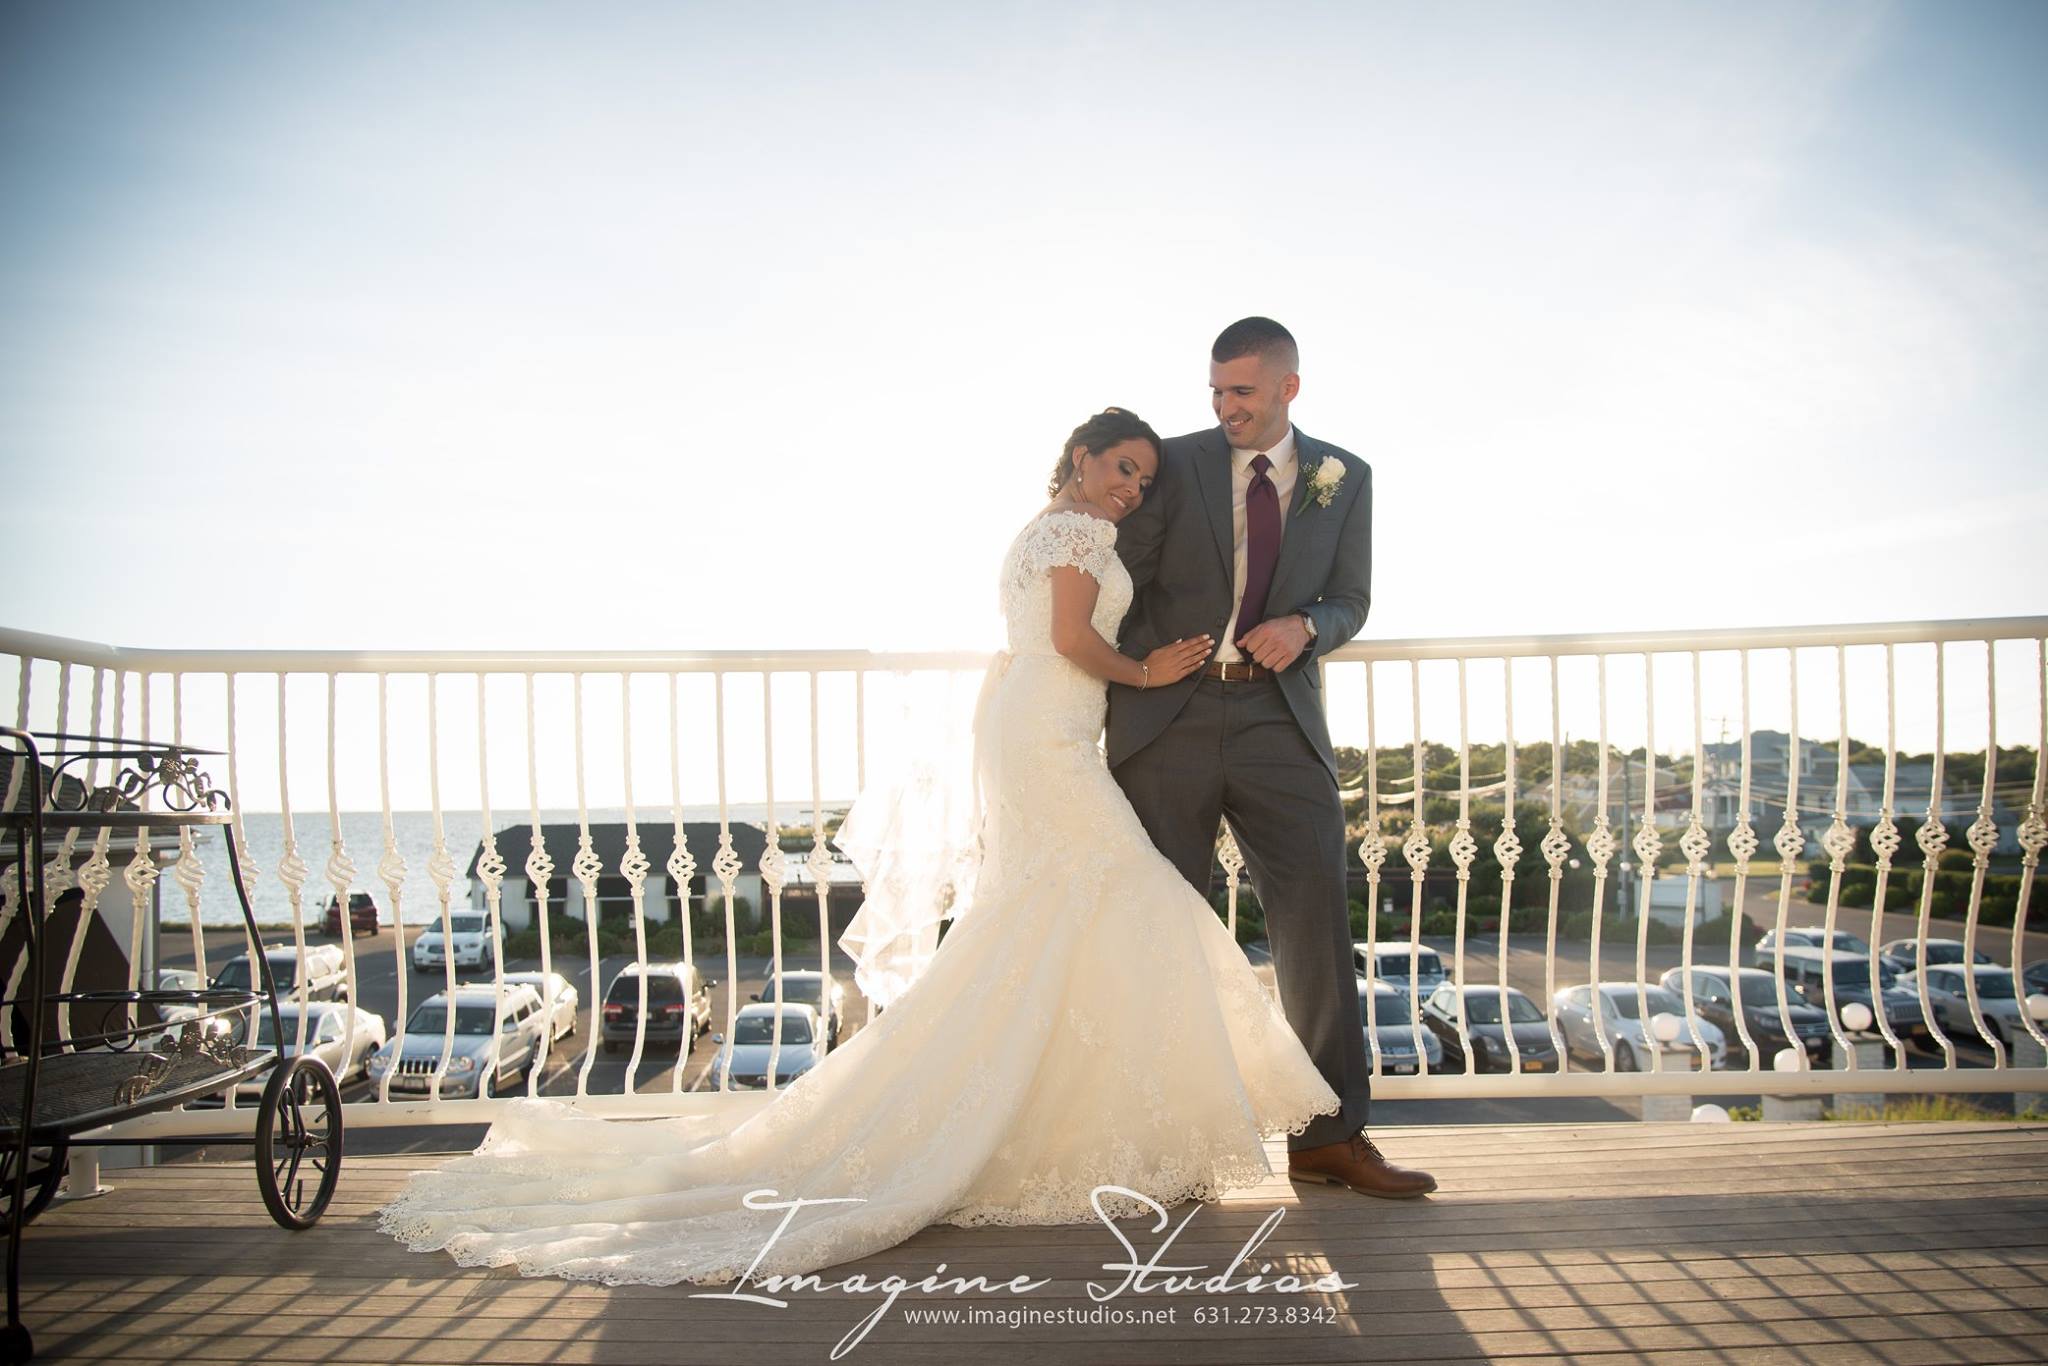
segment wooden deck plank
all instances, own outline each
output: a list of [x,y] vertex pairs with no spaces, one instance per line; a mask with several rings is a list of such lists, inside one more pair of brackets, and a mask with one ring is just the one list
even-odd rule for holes
[[[1305,1275],[1335,1268],[1359,1288],[1330,1295],[1219,1294],[1172,1297],[1175,1324],[911,1324],[907,1309],[969,1306],[910,1294],[858,1350],[879,1361],[1061,1361],[1219,1363],[1434,1360],[1719,1360],[1824,1362],[2040,1359],[2048,1339],[2048,1125],[1677,1124],[1374,1130],[1390,1156],[1429,1164],[1446,1186],[1428,1202],[1378,1202],[1273,1176],[1219,1203],[1175,1210],[1177,1259],[1222,1267],[1274,1208],[1286,1213],[1257,1259]],[[645,1363],[817,1361],[880,1297],[839,1293],[794,1296],[786,1309],[690,1297],[691,1287],[610,1287],[459,1267],[443,1255],[413,1255],[375,1229],[375,1212],[429,1156],[350,1159],[334,1206],[318,1230],[287,1235],[264,1217],[247,1164],[186,1164],[108,1173],[110,1195],[54,1207],[25,1239],[25,1311],[47,1359],[162,1362]],[[928,1230],[897,1248],[830,1273],[988,1275],[993,1281],[1025,1271],[1048,1282],[1024,1297],[975,1298],[973,1306],[1073,1313],[1094,1309],[1085,1286],[1119,1250],[1098,1225]],[[1330,1306],[1332,1323],[1195,1325],[1195,1305],[1231,1311]],[[1122,1220],[1141,1251],[1160,1238]],[[1130,1308],[1169,1307],[1163,1296],[1119,1300]]]

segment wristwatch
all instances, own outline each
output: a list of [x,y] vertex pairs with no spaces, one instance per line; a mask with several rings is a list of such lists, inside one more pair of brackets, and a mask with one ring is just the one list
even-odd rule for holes
[[1314,620],[1305,610],[1296,614],[1301,618],[1305,625],[1308,637],[1312,642],[1317,636],[1317,629]]

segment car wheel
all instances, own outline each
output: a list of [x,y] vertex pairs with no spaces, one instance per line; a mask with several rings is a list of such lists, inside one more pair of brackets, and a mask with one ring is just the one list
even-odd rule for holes
[[1636,1055],[1631,1045],[1622,1041],[1615,1046],[1615,1070],[1623,1072],[1633,1072],[1638,1070]]

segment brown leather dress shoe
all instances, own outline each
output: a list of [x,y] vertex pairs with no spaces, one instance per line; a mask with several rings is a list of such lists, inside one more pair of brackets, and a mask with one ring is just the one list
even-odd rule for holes
[[1416,1198],[1436,1190],[1437,1180],[1425,1172],[1392,1166],[1362,1130],[1341,1142],[1289,1153],[1289,1177],[1293,1180],[1317,1181],[1344,1186],[1360,1194],[1384,1198]]

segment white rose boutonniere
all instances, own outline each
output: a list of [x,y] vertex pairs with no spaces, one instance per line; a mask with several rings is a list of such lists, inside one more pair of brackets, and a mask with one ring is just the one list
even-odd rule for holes
[[1307,473],[1309,495],[1317,506],[1326,508],[1330,505],[1340,488],[1346,472],[1340,459],[1335,456],[1326,456]]

